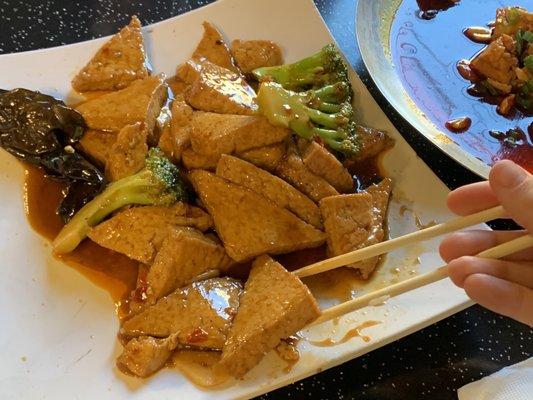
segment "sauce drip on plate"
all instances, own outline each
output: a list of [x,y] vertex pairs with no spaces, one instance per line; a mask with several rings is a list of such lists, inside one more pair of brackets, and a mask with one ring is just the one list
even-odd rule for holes
[[336,340],[329,338],[325,339],[321,341],[310,341],[310,345],[311,344],[318,347],[330,347],[338,345],[345,343],[355,337],[360,337],[363,341],[368,342],[372,339],[370,337],[361,333],[361,330],[377,325],[381,323],[380,321],[367,321],[351,329],[340,339]]

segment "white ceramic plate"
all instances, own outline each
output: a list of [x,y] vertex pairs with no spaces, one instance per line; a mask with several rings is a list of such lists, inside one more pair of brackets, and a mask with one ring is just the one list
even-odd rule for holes
[[[174,370],[165,370],[145,381],[124,376],[113,366],[120,347],[115,338],[118,327],[112,298],[74,270],[52,258],[49,244],[30,229],[24,213],[23,194],[23,167],[5,152],[0,151],[0,252],[2,263],[0,286],[0,381],[2,399],[168,399],[246,398],[269,391],[359,356],[446,317],[469,305],[467,298],[448,281],[443,281],[398,297],[383,306],[369,308],[346,316],[336,325],[327,323],[304,332],[305,337],[316,339],[341,336],[351,327],[367,320],[377,320],[383,323],[363,331],[373,339],[367,343],[357,338],[336,347],[315,347],[305,341],[300,342],[301,361],[288,373],[281,372],[285,364],[272,353],[244,379],[220,391],[201,391]],[[208,19],[221,28],[228,38],[271,39],[281,44],[289,61],[311,54],[333,39],[311,0],[221,0],[202,9],[144,28],[154,71],[173,74],[175,67],[189,56],[202,34],[201,22]],[[385,168],[396,183],[388,222],[393,237],[415,230],[414,213],[424,222],[451,218],[444,205],[447,189],[404,141],[380,109],[357,76],[352,74],[357,108],[363,123],[388,131],[397,144],[384,160]],[[100,39],[64,47],[0,56],[0,88],[25,87],[65,98],[70,94],[70,80],[106,39]],[[437,241],[429,241],[390,255],[373,282],[359,292],[365,292],[394,278],[393,268],[427,271],[441,264],[437,251]],[[402,205],[407,206],[412,212],[399,212]],[[322,298],[320,302],[324,306],[331,303]]]

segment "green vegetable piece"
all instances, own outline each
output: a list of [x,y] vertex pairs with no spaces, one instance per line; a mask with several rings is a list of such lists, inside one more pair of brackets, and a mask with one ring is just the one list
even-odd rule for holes
[[259,82],[275,82],[290,90],[305,90],[311,88],[318,88],[339,82],[345,82],[349,84],[347,68],[342,57],[334,45],[332,44],[326,46],[317,53],[292,64],[287,64],[280,66],[264,67],[254,70],[253,74]]
[[53,249],[55,254],[64,254],[73,251],[86,236],[90,228],[96,225],[114,211],[128,205],[170,205],[179,200],[186,200],[187,194],[179,175],[179,169],[169,161],[158,148],[151,148],[146,159],[146,167],[136,174],[119,180],[108,185],[105,190],[84,206],[63,228],[53,242]]
[[533,73],[533,55],[528,55],[524,60],[524,64],[526,68],[531,72],[529,73]]
[[356,132],[356,126],[353,120],[353,109],[350,103],[346,101],[348,97],[344,85],[339,84],[326,86],[318,90],[311,90],[304,92],[296,92],[285,89],[282,85],[272,82],[261,84],[258,94],[259,113],[265,116],[271,124],[292,129],[295,133],[304,138],[310,140],[317,138],[321,140],[335,151],[347,156],[352,156],[358,152],[358,144]]

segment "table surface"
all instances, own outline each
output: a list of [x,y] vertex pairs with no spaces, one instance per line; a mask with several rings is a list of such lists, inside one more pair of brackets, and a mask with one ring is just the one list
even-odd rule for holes
[[[485,310],[478,306],[474,306],[425,329],[359,358],[263,396],[264,399],[304,399],[310,397],[324,399],[411,399],[430,398],[436,400],[456,399],[456,390],[463,385],[532,356],[533,348],[533,331],[525,326]],[[0,54],[43,48],[76,42],[113,34],[127,22],[132,14],[137,14],[144,24],[153,23],[207,4],[213,0],[87,0],[83,1],[61,0],[0,0]],[[475,181],[479,178],[448,158],[414,130],[387,102],[373,83],[362,61],[355,37],[354,28],[356,0],[315,0],[316,5],[346,56],[381,107],[417,153],[450,189]]]

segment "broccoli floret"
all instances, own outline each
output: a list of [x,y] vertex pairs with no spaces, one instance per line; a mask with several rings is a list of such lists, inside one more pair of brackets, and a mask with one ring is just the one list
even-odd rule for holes
[[147,156],[145,168],[137,173],[119,180],[108,185],[106,189],[78,211],[70,221],[63,228],[53,242],[54,254],[64,254],[73,251],[86,236],[90,228],[96,225],[115,210],[128,205],[170,205],[179,200],[187,199],[187,193],[180,178],[178,168],[169,161],[158,148],[151,148]]
[[271,124],[288,128],[307,140],[320,139],[332,149],[343,154],[348,157],[357,153],[358,147],[355,125],[353,121],[353,109],[350,103],[344,101],[346,96],[340,96],[335,94],[338,89],[335,85],[327,86],[317,90],[311,90],[304,92],[296,92],[285,89],[279,84],[270,82],[261,84],[258,94],[259,113],[265,116]]
[[311,56],[294,63],[278,66],[257,68],[252,73],[259,82],[275,82],[281,84],[284,88],[294,90],[303,90],[311,88],[317,88],[339,82],[349,82],[348,77],[348,71],[342,57],[334,45],[330,43],[317,53]]

